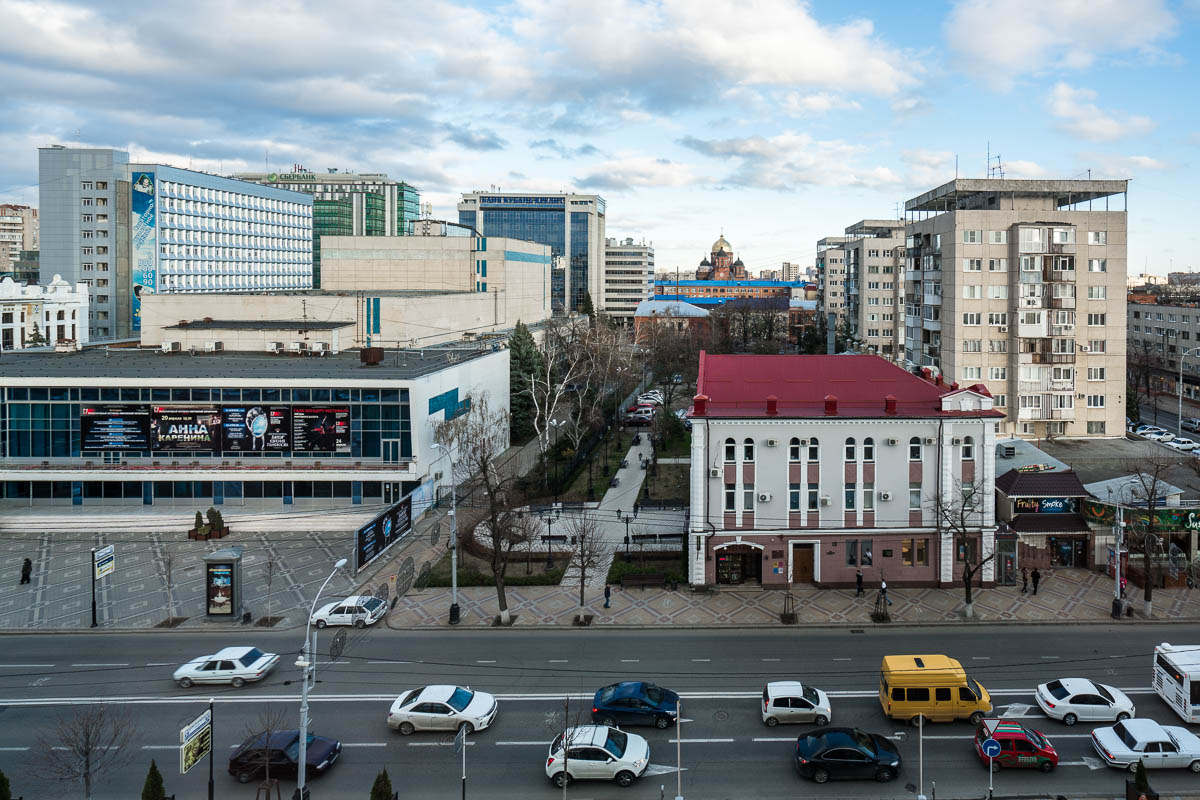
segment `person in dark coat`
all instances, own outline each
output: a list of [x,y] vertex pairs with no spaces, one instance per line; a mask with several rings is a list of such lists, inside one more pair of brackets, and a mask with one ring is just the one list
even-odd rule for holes
[[1022,572],[1021,576],[1022,584],[1021,593],[1028,593],[1028,578],[1029,580],[1028,572],[1026,568],[1022,568]]
[[32,564],[31,559],[25,557],[22,567],[20,584],[28,584],[31,582]]
[[604,596],[605,600],[604,604],[604,608],[610,608],[611,587],[606,584],[604,591]]
[[856,596],[865,596],[864,581],[863,574],[861,569],[856,569]]
[[1032,581],[1033,587],[1033,595],[1037,595],[1038,591],[1038,587],[1041,579],[1041,575],[1038,569],[1035,567],[1031,574]]

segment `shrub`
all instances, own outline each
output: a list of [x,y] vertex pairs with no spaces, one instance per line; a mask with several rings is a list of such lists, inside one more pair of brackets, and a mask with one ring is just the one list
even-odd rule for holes
[[[166,800],[166,795],[162,776],[158,769],[154,760],[152,760],[144,785],[141,795],[141,800]],[[4,797],[1,792],[0,797]]]
[[204,525],[204,519],[200,511],[196,511],[194,523],[194,529],[198,531],[202,529]]
[[377,776],[372,787],[370,795],[370,800],[392,800],[393,794],[393,790],[391,781],[385,768]]

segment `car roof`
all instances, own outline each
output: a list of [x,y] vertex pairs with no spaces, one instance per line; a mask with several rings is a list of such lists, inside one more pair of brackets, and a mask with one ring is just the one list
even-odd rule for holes
[[613,685],[614,691],[614,698],[641,697],[644,693],[645,682],[622,682]]
[[257,648],[246,646],[235,646],[233,647],[227,647],[206,658],[219,659],[236,659]]
[[448,700],[459,687],[452,685],[429,685],[424,688],[417,699],[423,702],[444,702]]
[[801,682],[795,681],[775,681],[769,682],[766,686],[767,692],[770,697],[797,695],[803,693],[804,686]]
[[566,738],[571,746],[601,745],[605,743],[608,735],[608,727],[599,725],[586,725],[569,728],[566,732]]
[[1027,734],[1025,727],[1019,723],[1014,721],[1001,719],[997,724],[994,730],[989,735],[990,738],[999,739],[1025,739]]
[[252,748],[271,748],[282,749],[288,746],[299,738],[299,730],[290,730],[272,731],[268,737],[266,731],[254,734],[247,738],[238,749],[239,753]]
[[1120,723],[1137,741],[1158,740],[1162,739],[1166,732],[1162,725],[1156,721],[1146,718],[1131,718]]
[[1089,679],[1081,678],[1064,678],[1059,680],[1065,690],[1073,694],[1080,693],[1095,693],[1097,684]]

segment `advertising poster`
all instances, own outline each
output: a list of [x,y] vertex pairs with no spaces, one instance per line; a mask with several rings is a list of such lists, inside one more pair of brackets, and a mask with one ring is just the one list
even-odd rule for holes
[[131,176],[131,213],[132,225],[131,238],[132,320],[131,327],[133,331],[141,331],[141,300],[143,296],[155,293],[157,288],[157,256],[155,172],[134,172]]
[[150,419],[150,438],[152,450],[160,451],[185,450],[220,451],[221,416],[217,408],[176,408],[156,406],[152,408]]
[[123,407],[119,406],[85,407],[80,410],[81,450],[150,450],[149,439],[150,416],[148,408],[139,406]]
[[234,611],[232,601],[232,574],[233,566],[229,563],[208,563],[206,573],[206,600],[207,614],[224,615],[232,615]]
[[412,493],[384,512],[369,523],[358,529],[356,539],[356,569],[360,569],[384,553],[390,546],[404,537],[411,531],[412,521]]
[[292,411],[292,450],[297,451],[317,451],[350,452],[350,412],[348,407],[309,407],[293,406]]
[[185,774],[206,756],[211,754],[212,746],[212,712],[206,709],[201,715],[180,731],[180,774]]
[[223,449],[227,451],[290,451],[290,409],[285,406],[245,406],[233,407],[225,406],[221,410]]

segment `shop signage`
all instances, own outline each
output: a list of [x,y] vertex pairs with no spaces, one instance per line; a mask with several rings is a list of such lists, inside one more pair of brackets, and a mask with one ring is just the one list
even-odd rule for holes
[[[1155,510],[1155,528],[1160,531],[1200,531],[1200,511],[1176,508],[1168,508]],[[1085,500],[1083,504],[1083,514],[1088,521],[1111,526],[1115,521],[1115,506],[1108,504]],[[1146,527],[1148,520],[1148,513],[1144,510],[1125,507],[1123,514],[1124,521],[1131,526]]]
[[81,450],[200,451],[305,451],[350,452],[351,413],[349,407],[235,406],[226,407],[204,406],[100,406],[83,408],[80,413]]
[[1019,513],[1073,513],[1076,509],[1076,501],[1071,498],[1015,498],[1014,503],[1014,512]]

